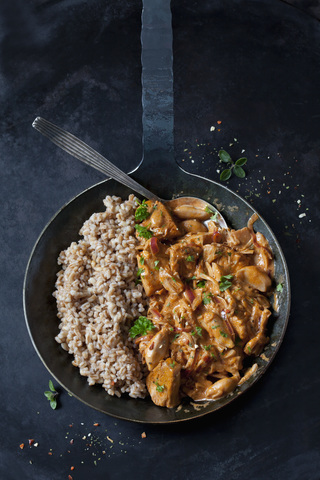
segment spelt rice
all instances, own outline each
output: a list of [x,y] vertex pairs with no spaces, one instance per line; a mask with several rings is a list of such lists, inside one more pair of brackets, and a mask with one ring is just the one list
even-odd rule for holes
[[86,376],[89,385],[101,384],[108,394],[119,396],[126,392],[132,397],[144,398],[146,394],[144,372],[132,342],[128,336],[131,321],[145,313],[146,299],[141,285],[136,285],[136,260],[134,226],[135,197],[131,194],[126,201],[114,196],[107,196],[104,200],[105,212],[95,213],[84,223],[79,233],[83,238],[77,242],[73,242],[68,248],[60,253],[58,263],[63,268],[57,273],[56,289],[53,294],[57,303],[60,333],[56,336],[56,341],[68,352],[74,356],[72,364],[78,367],[81,375]]

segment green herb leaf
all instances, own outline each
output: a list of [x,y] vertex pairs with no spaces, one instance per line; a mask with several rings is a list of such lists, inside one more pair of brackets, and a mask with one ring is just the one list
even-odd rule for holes
[[232,283],[233,275],[227,275],[225,276],[221,276],[221,278],[219,282],[219,288],[222,293],[224,291],[231,287]]
[[160,384],[156,381],[154,382],[156,386],[156,390],[159,392],[163,392],[164,390],[164,385],[158,385]]
[[142,274],[143,274],[145,270],[143,268],[139,268],[137,271],[137,278],[140,278]]
[[142,254],[139,261],[141,265],[144,265],[144,260],[145,262],[144,256],[143,258]]
[[235,165],[233,170],[234,170],[235,175],[240,178],[244,178],[246,175],[246,174],[243,168],[240,166]]
[[213,214],[210,218],[210,220],[216,221],[217,220],[218,212],[215,212],[214,215]]
[[220,335],[225,338],[229,337],[228,336],[226,333],[220,330],[219,331]]
[[56,409],[57,405],[57,401],[56,398],[54,398],[50,400],[50,406],[52,409]]
[[175,367],[175,362],[174,360],[171,364],[170,362],[170,367],[173,368]]
[[281,283],[279,283],[276,288],[276,291],[281,292],[283,291],[283,284]]
[[140,225],[135,225],[135,229],[137,230],[139,236],[144,238],[149,239],[152,237],[153,237],[153,233],[149,230],[147,228]]
[[204,288],[206,284],[206,280],[201,280],[203,281],[198,281],[196,285],[198,288]]
[[154,262],[154,266],[155,270],[159,270],[160,266],[159,268],[159,262],[161,261],[157,260],[155,261]]
[[44,394],[48,400],[51,400],[54,395],[53,392],[49,391],[45,391]]
[[194,255],[188,255],[186,259],[186,261],[191,262],[195,261],[194,260]]
[[243,157],[239,158],[237,161],[236,159],[235,165],[240,166],[242,166],[246,164],[247,163],[247,159],[246,157]]
[[202,328],[198,326],[195,327],[197,332],[199,336],[202,336]]
[[49,387],[52,392],[56,392],[56,391],[53,384],[52,380],[50,380],[49,383]]
[[208,213],[213,213],[213,212],[208,205],[205,207],[205,211]]
[[223,181],[227,181],[231,176],[231,171],[230,169],[226,169],[222,171],[220,175],[220,180]]
[[148,211],[148,207],[146,203],[146,200],[143,200],[142,203],[140,203],[135,212],[135,218],[136,222],[141,222],[146,219],[150,216],[150,213]]
[[209,351],[211,349],[211,345],[203,345],[203,348],[207,351]]
[[230,156],[229,153],[224,150],[220,150],[218,154],[221,161],[225,163],[230,163],[232,161]]
[[144,316],[140,316],[135,322],[133,326],[130,328],[129,333],[131,338],[135,338],[136,336],[145,335],[149,331],[150,331],[155,328],[151,320]]
[[210,303],[211,302],[212,294],[210,293],[204,293],[203,296],[202,300],[204,305],[206,305]]

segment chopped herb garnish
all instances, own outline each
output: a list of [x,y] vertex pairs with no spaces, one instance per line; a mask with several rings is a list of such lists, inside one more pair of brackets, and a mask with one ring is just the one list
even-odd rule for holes
[[204,293],[203,296],[202,300],[204,305],[206,305],[210,303],[211,302],[212,294],[210,293]]
[[218,327],[218,325],[214,325],[210,328],[215,329],[219,328]]
[[175,367],[175,362],[174,360],[171,364],[170,362],[170,367],[173,368]]
[[45,391],[44,394],[50,403],[50,407],[53,409],[56,409],[57,405],[57,399],[58,393],[55,389],[52,381],[50,379],[49,384],[49,391]]
[[171,279],[176,283],[177,281],[172,275]]
[[203,348],[207,351],[209,351],[211,349],[211,345],[203,345]]
[[135,221],[137,222],[141,222],[146,219],[150,216],[150,213],[148,211],[148,205],[146,204],[146,200],[143,200],[142,203],[138,202],[139,204],[135,212]]
[[221,276],[219,283],[219,288],[222,293],[224,291],[231,287],[232,283],[233,282],[229,281],[233,279],[233,275],[227,275],[225,276]]
[[276,291],[281,292],[283,291],[283,284],[281,283],[279,283],[276,288]]
[[139,236],[144,238],[149,239],[152,237],[153,237],[153,233],[146,227],[144,227],[140,225],[135,225],[135,229],[137,230]]
[[188,255],[186,259],[186,261],[191,262],[192,262],[196,259],[194,259],[194,255]]
[[193,336],[197,333],[194,331],[192,331],[191,334]]
[[212,358],[214,358],[215,361],[216,359],[216,357],[214,353],[212,351],[210,354]]
[[174,341],[181,335],[178,333],[174,336],[173,341]]
[[141,265],[143,265],[145,260],[143,256],[141,254],[140,260],[139,261]]
[[220,330],[219,331],[220,335],[225,338],[229,337],[228,336],[226,333]]
[[155,260],[157,261],[154,261],[154,266],[155,270],[159,270],[160,266],[159,268],[159,260]]
[[202,281],[197,282],[196,286],[199,288],[204,288],[206,284],[206,280],[202,280]]
[[133,326],[130,328],[129,333],[131,338],[135,338],[136,336],[145,335],[149,331],[150,331],[155,328],[151,320],[144,316],[140,316],[135,322]]
[[199,336],[202,336],[202,328],[198,326],[195,327],[197,332]]
[[247,349],[250,354],[251,354],[251,349],[249,345],[247,348]]
[[140,278],[145,271],[143,268],[139,268],[137,272],[137,278]]
[[205,207],[205,210],[206,212],[212,214],[210,213],[214,213],[210,208],[208,205]]
[[163,392],[164,390],[164,385],[159,385],[158,381],[156,381],[154,382],[156,386],[156,390],[159,392]]

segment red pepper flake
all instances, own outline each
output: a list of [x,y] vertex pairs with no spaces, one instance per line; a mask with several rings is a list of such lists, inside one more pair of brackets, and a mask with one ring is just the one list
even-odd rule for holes
[[144,431],[141,435],[141,438],[146,438],[146,434]]
[[72,471],[76,468],[74,466],[71,466],[70,470]]
[[34,439],[30,439],[28,440],[29,446],[32,446],[34,442]]
[[98,423],[94,423],[93,426],[97,427],[97,426],[101,425]]
[[68,480],[73,480],[73,477],[70,475],[68,475]]
[[217,123],[218,124],[220,125],[222,122],[221,120],[218,120]]
[[25,444],[23,443],[22,442],[19,446],[21,450],[24,448]]
[[51,453],[49,450],[48,455],[52,456],[52,451]]
[[72,428],[73,426],[73,424],[69,424],[69,427]]

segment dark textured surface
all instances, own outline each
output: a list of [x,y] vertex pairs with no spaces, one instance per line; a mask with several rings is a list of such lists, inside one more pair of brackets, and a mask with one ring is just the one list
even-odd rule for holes
[[[141,127],[140,2],[94,1],[15,1],[0,3],[0,69],[1,127],[0,136],[1,188],[1,352],[2,364],[0,464],[0,477],[8,479],[39,479],[66,478],[122,479],[129,474],[134,478],[205,478],[318,480],[320,476],[319,397],[320,389],[318,371],[320,330],[317,310],[319,259],[319,126],[320,31],[318,2],[299,2],[257,1],[173,2],[175,107],[175,147],[177,160],[185,169],[218,181],[218,149],[223,146],[236,158],[242,154],[248,156],[247,177],[241,181],[233,176],[228,183],[229,188],[241,194],[261,213],[276,234],[288,261],[292,284],[292,312],[284,342],[267,374],[247,393],[225,409],[195,422],[173,427],[146,427],[112,419],[89,408],[61,390],[59,410],[52,411],[43,395],[50,377],[33,348],[25,326],[22,307],[23,275],[32,246],[45,224],[62,205],[85,188],[101,180],[100,174],[63,154],[30,127],[34,117],[39,114],[72,131],[128,171],[136,167],[142,158]],[[35,445],[28,446],[28,439],[34,439]]]

